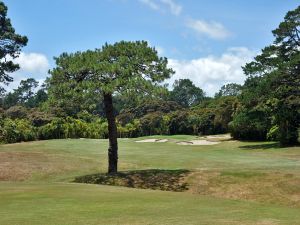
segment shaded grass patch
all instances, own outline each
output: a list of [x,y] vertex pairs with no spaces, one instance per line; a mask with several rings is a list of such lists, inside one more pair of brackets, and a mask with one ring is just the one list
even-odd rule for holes
[[259,150],[264,149],[262,150],[272,149],[276,149],[281,148],[279,144],[280,143],[266,143],[262,144],[256,144],[250,145],[240,146],[239,148],[246,150]]
[[142,170],[128,171],[120,172],[116,174],[111,174],[103,173],[81,176],[75,178],[74,182],[81,183],[97,184],[119,186],[123,186],[133,188],[152,189],[157,190],[170,191],[181,192],[187,190],[188,188],[187,184],[184,179],[190,171],[181,169],[177,170],[168,170],[152,169],[147,170]]

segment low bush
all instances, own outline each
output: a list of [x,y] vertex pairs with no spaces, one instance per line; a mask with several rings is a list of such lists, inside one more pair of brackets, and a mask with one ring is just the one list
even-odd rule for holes
[[36,128],[32,126],[30,122],[28,120],[24,119],[17,119],[13,120],[9,118],[5,118],[1,124],[0,125],[0,142],[5,143],[12,143],[24,141],[31,141],[36,139]]

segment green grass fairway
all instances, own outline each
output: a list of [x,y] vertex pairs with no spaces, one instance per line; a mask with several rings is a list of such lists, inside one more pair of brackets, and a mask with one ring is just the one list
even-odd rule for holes
[[107,167],[107,140],[91,140],[87,139],[42,141],[4,145],[0,145],[0,225],[39,224],[171,224],[259,224],[263,225],[284,224],[291,225],[300,224],[300,147],[280,148],[275,143],[265,142],[248,142],[226,141],[216,145],[202,146],[176,145],[175,141],[190,140],[196,139],[191,136],[155,136],[155,138],[170,139],[168,143],[136,143],[134,139],[119,139],[119,166],[121,171],[158,169],[163,170],[190,170],[185,180],[188,184],[189,190],[182,192],[177,192],[88,184],[72,183],[75,177],[85,175],[105,172]]

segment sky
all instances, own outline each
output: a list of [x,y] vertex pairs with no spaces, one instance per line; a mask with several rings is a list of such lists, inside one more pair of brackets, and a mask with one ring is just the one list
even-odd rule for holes
[[259,54],[260,50],[274,41],[271,31],[273,31],[283,19],[287,11],[295,9],[299,4],[299,0],[253,0],[249,1],[235,0],[83,0],[3,0],[8,8],[8,15],[17,33],[28,36],[29,42],[16,60],[22,69],[12,74],[14,82],[5,89],[10,90],[17,87],[21,79],[32,77],[41,82],[49,75],[48,70],[56,66],[53,57],[57,57],[64,52],[73,52],[99,48],[106,43],[112,43],[123,40],[129,41],[144,40],[157,49],[159,55],[168,58],[170,67],[174,69],[175,73],[167,82],[171,88],[174,80],[187,78],[193,81],[195,85],[203,89],[208,96],[212,96],[219,90],[222,85],[232,82],[242,84],[245,78],[241,67],[252,60],[255,55]]

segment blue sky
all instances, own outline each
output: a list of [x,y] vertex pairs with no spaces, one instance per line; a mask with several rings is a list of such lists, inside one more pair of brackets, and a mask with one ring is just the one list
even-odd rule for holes
[[254,0],[250,1],[234,0],[100,0],[28,0],[24,1],[14,0],[3,0],[8,7],[8,14],[17,32],[26,35],[29,39],[28,45],[24,49],[17,62],[21,65],[21,70],[13,74],[15,81],[9,88],[14,88],[20,80],[30,76],[42,81],[47,75],[48,69],[54,66],[53,57],[59,55],[63,52],[72,52],[80,50],[99,48],[106,42],[111,43],[122,40],[147,40],[151,45],[156,47],[160,55],[169,57],[169,64],[177,73],[168,81],[171,85],[174,79],[189,78],[198,86],[205,90],[208,95],[213,95],[223,84],[233,82],[242,83],[246,77],[242,74],[241,66],[252,59],[263,47],[271,43],[273,39],[271,32],[282,20],[287,11],[295,9],[299,5],[299,1],[293,0]]

